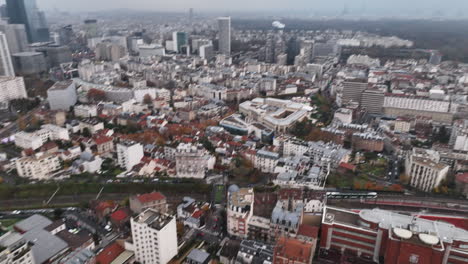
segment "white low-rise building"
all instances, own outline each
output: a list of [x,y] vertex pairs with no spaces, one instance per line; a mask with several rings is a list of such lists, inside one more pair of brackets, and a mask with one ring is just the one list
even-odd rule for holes
[[37,180],[49,180],[54,172],[60,169],[61,167],[59,156],[53,154],[49,154],[37,153],[36,155],[29,157],[24,157],[20,158],[15,161],[16,165],[17,172],[20,177],[24,177]]
[[15,145],[24,149],[31,149],[35,150],[39,148],[48,141],[59,140],[69,140],[69,133],[67,129],[55,125],[49,124],[45,124],[47,125],[43,125],[41,129],[31,133],[23,132],[24,131],[15,134]]
[[74,107],[74,113],[76,117],[87,118],[93,117],[97,116],[98,112],[97,107],[96,105],[78,105]]

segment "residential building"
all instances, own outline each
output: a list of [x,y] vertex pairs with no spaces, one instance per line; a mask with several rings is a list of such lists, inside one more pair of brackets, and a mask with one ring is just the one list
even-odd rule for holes
[[27,98],[27,94],[23,77],[0,77],[0,101],[1,103],[8,102],[11,100],[16,99]]
[[0,30],[6,35],[6,39],[8,44],[10,55],[21,52],[25,52],[30,50],[25,26],[24,24],[8,24],[7,21],[0,21]]
[[97,119],[91,118],[87,118],[89,119],[84,119],[79,121],[79,130],[82,134],[84,130],[84,129],[88,129],[91,134],[94,134],[99,131],[104,129],[104,123],[100,121]]
[[95,105],[77,105],[73,108],[75,116],[78,117],[85,118],[96,117],[98,113],[97,110],[97,106]]
[[176,165],[177,177],[182,178],[192,178],[203,179],[207,171],[213,169],[216,161],[216,157],[212,155],[200,145],[193,145],[189,143],[188,144],[180,143],[176,150],[175,157]]
[[148,209],[136,217],[131,219],[131,225],[133,245],[135,249],[135,260],[141,263],[159,263],[166,264],[178,253],[178,249],[176,221],[175,217],[166,214],[162,214],[152,209]]
[[268,264],[273,264],[273,255],[274,249],[272,245],[263,243],[257,241],[249,240],[242,240],[236,258],[235,263],[240,264],[253,264],[257,263]]
[[187,264],[208,264],[210,261],[210,254],[206,252],[195,248],[190,251],[185,262]]
[[263,150],[259,150],[258,152],[257,150],[254,160],[254,167],[259,169],[261,171],[267,173],[273,173],[277,164],[279,160],[280,156],[279,154],[274,152]]
[[130,209],[135,213],[141,213],[147,209],[151,209],[165,215],[168,211],[168,206],[166,197],[162,193],[158,192],[153,192],[139,195],[131,196],[129,200],[130,205]]
[[76,87],[75,83],[71,80],[60,82],[55,83],[52,87],[47,90],[47,98],[49,105],[52,110],[70,110],[70,107],[75,105],[77,101],[77,96]]
[[382,114],[383,110],[384,101],[385,97],[384,92],[381,91],[376,89],[366,89],[362,94],[360,102],[361,108],[368,112],[367,113],[371,114],[378,115]]
[[218,18],[218,32],[219,48],[219,52],[224,55],[230,56],[231,52],[231,18],[229,17],[222,17]]
[[361,102],[362,93],[367,89],[368,85],[368,83],[363,81],[357,80],[347,81],[343,82],[342,102],[343,104],[347,104],[351,102],[355,102],[357,103]]
[[38,153],[33,156],[20,158],[15,161],[17,172],[20,177],[24,177],[29,178],[35,180],[49,180],[52,176],[51,174],[61,168],[60,158],[55,154],[48,154]]
[[24,238],[19,232],[10,231],[0,236],[0,263],[5,264],[15,264],[26,263],[35,264],[35,263],[31,247],[28,241],[24,239]]
[[134,166],[140,163],[144,155],[143,148],[143,146],[139,143],[138,143],[131,141],[124,141],[117,144],[117,150],[116,148],[118,161],[119,166],[127,170],[127,171],[131,170]]
[[449,166],[440,162],[440,157],[439,153],[433,150],[427,150],[418,148],[414,148],[412,152],[407,156],[406,161],[406,174],[410,179],[410,185],[420,190],[427,192],[431,192],[434,188],[438,187],[445,178],[446,178],[450,168]]
[[31,133],[25,132],[19,132],[15,134],[15,145],[24,149],[31,149],[35,150],[39,148],[44,144],[49,141],[58,140],[69,140],[69,134],[67,129],[50,124],[46,124],[41,127],[41,129]]
[[468,231],[457,227],[444,221],[433,221],[420,218],[416,215],[401,214],[379,209],[363,209],[358,212],[346,209],[335,208],[326,206],[324,210],[322,220],[319,258],[335,257],[336,260],[351,257],[358,263],[367,263],[371,262],[395,264],[400,263],[466,263],[468,259],[468,253],[466,249],[468,242]]
[[236,185],[232,185],[228,188],[227,207],[227,231],[229,235],[234,236],[241,238],[247,238],[248,234],[248,224],[253,212],[254,192],[252,188],[244,188],[240,189]]

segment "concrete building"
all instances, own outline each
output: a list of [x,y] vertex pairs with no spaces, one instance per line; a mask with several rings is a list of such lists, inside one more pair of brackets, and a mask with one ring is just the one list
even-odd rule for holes
[[379,90],[375,89],[367,89],[362,93],[361,98],[360,104],[362,109],[366,110],[369,114],[379,115],[383,113],[383,108],[385,96],[383,92]]
[[52,110],[69,110],[71,106],[75,105],[77,101],[77,96],[76,87],[75,83],[71,80],[64,81],[55,83],[52,87],[48,89],[47,93],[49,105]]
[[366,90],[368,86],[367,82],[365,82],[357,80],[352,80],[354,81],[347,81],[343,82],[342,103],[345,104],[352,102],[350,101],[358,103],[361,101],[362,93]]
[[177,255],[178,251],[176,220],[175,217],[165,214],[158,213],[156,210],[148,209],[136,217],[131,219],[131,226],[133,245],[135,249],[135,260],[141,263],[159,263],[164,264],[168,263],[171,259]]
[[225,55],[230,56],[231,52],[231,18],[229,17],[221,17],[219,18],[218,19],[218,33],[219,47],[219,51],[220,53]]
[[98,131],[104,129],[104,123],[98,120],[99,119],[87,118],[89,119],[84,119],[79,121],[79,130],[82,134],[84,130],[84,129],[88,129],[91,134],[95,134]]
[[253,188],[244,188],[240,189],[236,185],[232,185],[228,188],[227,201],[227,231],[229,235],[234,236],[241,238],[247,238],[248,234],[248,224],[253,213],[254,193]]
[[127,170],[128,171],[132,169],[135,165],[139,164],[144,155],[143,148],[144,147],[140,144],[135,142],[129,141],[124,141],[117,144],[117,152],[118,162],[119,166]]
[[138,45],[139,56],[142,57],[162,56],[166,55],[165,54],[165,50],[163,46],[159,44],[150,44],[148,45],[144,44],[140,44],[142,45]]
[[97,20],[95,19],[88,19],[84,21],[84,30],[87,38],[94,38],[98,36],[98,29]]
[[95,105],[76,105],[74,108],[74,113],[76,117],[87,118],[93,117],[97,116],[98,112],[97,111],[97,106]]
[[173,32],[172,38],[173,40],[173,50],[178,53],[181,53],[181,49],[183,45],[184,46],[188,45],[188,34],[185,32]]
[[207,171],[213,169],[216,161],[215,157],[211,155],[200,145],[185,144],[180,143],[176,150],[175,156],[177,177],[182,178],[192,178],[203,179]]
[[148,193],[139,195],[131,196],[129,200],[130,205],[130,209],[135,213],[141,213],[147,210],[147,209],[151,209],[165,215],[168,211],[168,206],[166,197],[162,193],[158,192]]
[[46,42],[50,40],[49,31],[45,17],[44,12],[40,11],[36,3],[36,0],[7,0],[6,5],[9,19],[9,23],[14,24],[21,24],[25,25],[26,32],[30,43],[39,42]]
[[412,264],[417,263],[466,263],[468,259],[468,253],[465,248],[468,243],[468,231],[457,227],[444,221],[437,221],[427,220],[414,215],[400,214],[379,209],[364,209],[359,212],[339,208],[325,207],[322,220],[319,258],[326,259],[332,257],[337,260],[352,257],[356,263],[387,263],[391,264],[404,263]]
[[16,53],[12,55],[14,68],[15,68],[16,74],[21,75],[36,75],[45,73],[48,69],[47,62],[43,53],[37,52],[19,52],[21,53]]
[[0,32],[0,76],[14,77],[15,73],[11,57],[11,55],[8,42],[5,34]]
[[456,108],[450,101],[434,100],[419,97],[390,94],[385,96],[383,110],[385,115],[393,117],[405,116],[418,117],[426,117],[430,118],[434,121],[440,123],[451,124],[453,120],[454,112],[456,112]]
[[24,81],[23,77],[0,77],[0,101],[1,103],[10,101],[10,100],[23,98],[27,98],[27,95]]
[[406,174],[410,179],[410,185],[420,190],[427,192],[431,192],[435,188],[439,186],[442,181],[446,178],[450,168],[449,166],[440,162],[440,157],[439,153],[433,150],[427,150],[418,148],[414,148],[411,154],[409,154],[406,160]]
[[20,177],[24,177],[35,180],[48,180],[52,177],[52,173],[60,169],[61,167],[59,156],[55,154],[49,154],[37,153],[36,155],[29,157],[24,157],[20,158],[15,161],[17,172]]
[[205,45],[204,45],[199,48],[199,54],[201,58],[207,60],[207,61],[211,61],[214,57],[214,50],[213,45],[209,44]]
[[49,141],[58,140],[69,140],[69,134],[67,129],[55,125],[49,124],[45,124],[47,125],[43,125],[41,129],[31,133],[29,133],[22,131],[15,134],[15,145],[24,149],[32,149],[34,150],[40,148],[44,144]]
[[25,52],[30,50],[25,27],[23,24],[9,24],[5,21],[0,21],[0,31],[4,33],[6,36],[7,41],[10,53],[13,54],[21,52]]
[[280,157],[281,156],[277,153],[264,150],[258,150],[256,154],[254,160],[254,167],[259,169],[261,171],[267,173],[273,173],[278,162]]
[[289,100],[284,100],[272,98],[257,98],[251,101],[245,101],[239,105],[239,112],[245,115],[247,120],[255,121],[260,123],[272,130],[281,132],[285,132],[297,123],[307,118],[312,108],[303,104],[293,102]]

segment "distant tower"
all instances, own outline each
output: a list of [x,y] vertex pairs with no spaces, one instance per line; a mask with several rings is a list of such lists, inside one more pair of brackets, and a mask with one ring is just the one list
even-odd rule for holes
[[193,18],[194,12],[193,8],[190,8],[189,11],[189,23],[192,24],[193,22]]
[[219,33],[219,52],[222,54],[230,56],[231,50],[231,18],[229,17],[222,17],[218,18],[218,26],[219,30],[218,35]]
[[7,39],[5,34],[0,32],[0,76],[4,76],[13,77],[15,76],[15,74],[11,57],[10,51],[8,45]]
[[94,38],[98,36],[98,31],[97,20],[95,19],[87,19],[89,20],[85,20],[84,23],[85,24],[84,28],[86,35],[87,38]]
[[44,13],[38,9],[37,5],[35,0],[6,0],[6,8],[8,15],[9,19],[9,23],[14,24],[24,24],[25,26],[29,42],[31,43],[36,42],[42,42],[49,41],[49,30],[46,22]]

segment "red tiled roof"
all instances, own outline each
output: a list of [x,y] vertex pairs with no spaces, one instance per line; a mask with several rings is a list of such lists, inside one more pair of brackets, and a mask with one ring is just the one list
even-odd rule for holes
[[121,210],[118,210],[112,213],[110,217],[112,217],[110,218],[116,221],[120,221],[118,222],[122,221],[128,217],[128,215],[123,209],[119,209]]
[[96,136],[98,137],[94,137],[94,142],[98,145],[105,143],[106,143],[113,140],[113,138],[112,137],[102,136]]
[[203,215],[203,211],[202,210],[199,210],[195,211],[192,215],[192,217],[197,219],[201,217]]
[[161,193],[159,192],[151,192],[153,193],[141,194],[143,195],[138,195],[137,198],[141,203],[146,203],[158,200],[162,200],[167,198]]
[[97,255],[96,259],[96,263],[105,264],[109,264],[114,260],[121,254],[124,252],[124,248],[118,244],[117,243],[113,243],[105,248],[102,252]]
[[353,172],[356,168],[356,166],[349,163],[341,162],[339,165],[339,167],[346,168],[344,169],[353,170]]

